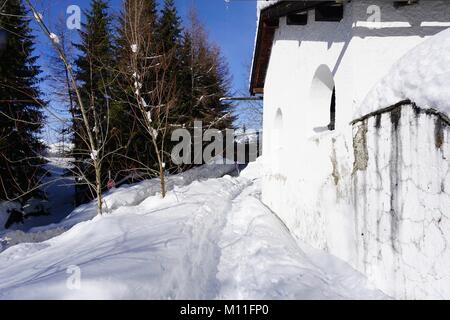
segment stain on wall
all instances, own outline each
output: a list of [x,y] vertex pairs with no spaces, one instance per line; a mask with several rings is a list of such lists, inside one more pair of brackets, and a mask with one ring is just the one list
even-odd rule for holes
[[411,103],[406,103],[387,108],[353,123],[354,162],[352,175],[353,193],[353,207],[355,219],[355,234],[361,239],[356,244],[357,260],[356,267],[387,293],[398,298],[450,297],[450,289],[439,279],[450,278],[450,271],[446,266],[450,260],[450,222],[447,218],[450,214],[450,195],[446,188],[450,183],[450,149],[449,145],[450,127],[445,116],[432,109],[421,108]]
[[354,157],[353,172],[359,171],[363,171],[367,169],[367,167],[369,156],[367,148],[367,142],[366,138],[367,132],[367,120],[363,120],[360,124],[357,125],[357,130],[354,136],[353,141]]

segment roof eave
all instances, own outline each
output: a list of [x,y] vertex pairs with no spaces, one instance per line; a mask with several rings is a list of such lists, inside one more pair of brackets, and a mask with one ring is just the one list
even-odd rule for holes
[[250,88],[250,94],[252,95],[264,93],[264,86],[267,69],[270,58],[271,50],[275,32],[279,25],[279,18],[293,12],[299,12],[308,10],[320,4],[327,3],[334,3],[337,1],[316,1],[306,0],[300,1],[280,1],[261,10],[258,24],[256,41],[251,73]]

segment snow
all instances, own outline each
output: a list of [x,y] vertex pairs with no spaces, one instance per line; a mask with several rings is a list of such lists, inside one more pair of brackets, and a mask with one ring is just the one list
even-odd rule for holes
[[35,11],[34,10],[33,15],[36,21],[41,22],[43,19],[43,15],[40,13]]
[[151,137],[152,135],[153,139],[156,139],[158,136],[158,130],[157,130],[153,128],[151,128]]
[[[64,176],[66,169],[71,167],[70,161],[74,159],[68,158],[49,157],[45,159],[49,162],[44,167],[48,176],[43,178],[41,190],[45,193],[47,199],[40,199],[32,198],[22,207],[19,202],[4,202],[0,203],[0,236],[17,230],[26,231],[39,226],[47,225],[54,222],[59,222],[64,218],[73,210],[74,182],[73,177],[69,176]],[[9,215],[8,210],[13,208],[19,210],[23,210],[25,217],[24,224],[14,224],[8,229],[4,229],[4,225]],[[48,212],[48,215],[34,216],[29,215],[39,210],[40,208]]]
[[392,68],[389,72],[374,88],[367,96],[356,111],[355,117],[359,117],[375,111],[382,108],[390,106],[407,99],[413,101],[419,106],[425,108],[434,108],[447,115],[450,115],[450,30],[449,28],[426,40],[404,55]]
[[26,232],[34,228],[60,222],[62,220],[74,210],[74,196],[75,192],[74,177],[70,175],[65,176],[67,169],[72,168],[72,158],[47,157],[48,162],[44,167],[51,176],[44,178],[42,190],[46,194],[47,200],[42,202],[43,205],[47,210],[49,214],[45,216],[34,217],[26,220],[24,224],[19,229]]
[[236,129],[235,132],[235,141],[238,143],[257,143],[259,138],[261,138],[262,134],[262,133],[257,130],[253,129],[246,129],[245,131],[242,129]]
[[73,143],[67,142],[57,142],[48,145],[48,151],[49,155],[54,156],[58,155],[59,156],[66,154],[72,151],[74,146]]
[[[45,168],[52,173],[54,182],[47,185],[44,189],[53,205],[49,207],[50,216],[35,217],[25,221],[24,225],[14,225],[8,230],[0,230],[0,252],[13,245],[24,242],[42,242],[66,231],[78,223],[94,218],[97,213],[95,206],[89,203],[80,206],[71,212],[73,192],[73,181],[71,177],[61,179],[62,172],[68,165],[70,159],[58,158],[49,158],[50,163]],[[104,194],[104,207],[107,212],[111,212],[121,206],[132,206],[143,201],[146,197],[158,195],[160,186],[158,178],[131,185],[123,185],[118,189],[112,190]],[[217,163],[206,166],[198,167],[180,174],[166,177],[166,186],[169,191],[176,186],[188,185],[197,179],[206,179],[221,176],[235,170],[235,165],[222,165]],[[21,207],[17,205],[4,202],[0,204],[0,214],[12,207]]]
[[59,38],[56,34],[52,33],[49,34],[51,35],[49,35],[51,39],[54,42],[52,43],[58,44],[60,43],[60,39]]
[[[219,245],[222,249],[218,275],[221,286],[219,298],[226,299],[334,299],[383,298],[380,292],[368,290],[366,280],[360,275],[343,262],[325,253],[313,249],[305,244],[299,243],[294,239],[282,221],[259,201],[260,189],[259,179],[257,177],[232,203],[229,218]],[[255,165],[243,171],[241,177],[249,178],[259,174]]]
[[[64,158],[50,157],[44,168],[51,175],[44,178],[41,189],[45,194],[48,200],[36,199],[32,199],[28,201],[26,206],[24,206],[25,219],[23,223],[14,224],[8,229],[3,228],[9,214],[6,210],[12,208],[21,209],[20,203],[15,202],[5,202],[0,205],[0,252],[8,247],[24,242],[38,242],[43,241],[60,234],[66,230],[62,227],[54,227],[53,225],[64,219],[74,208],[74,179],[70,176],[64,176],[66,169],[71,167],[70,158]],[[47,211],[49,215],[33,216],[26,216],[34,211],[40,206]],[[53,227],[46,227],[51,224]]]
[[280,1],[280,0],[264,0],[262,1],[257,1],[257,12],[259,18],[259,15],[260,11]]
[[91,159],[95,161],[97,159],[98,155],[98,151],[94,149],[93,149],[91,153],[90,154]]
[[[168,178],[169,191],[164,199],[157,192],[158,178],[114,190],[105,196],[109,210],[107,214],[94,217],[95,203],[90,203],[78,208],[63,222],[56,226],[65,228],[68,224],[74,226],[60,235],[39,243],[20,243],[0,253],[0,299],[77,299],[175,299],[240,298],[257,299],[270,298],[339,299],[360,298],[364,299],[387,298],[381,292],[373,289],[363,276],[338,259],[297,242],[283,224],[260,200],[261,160],[249,165],[237,178],[224,174],[232,170],[234,165],[206,165]],[[79,270],[80,282],[78,289],[71,285],[74,270]]]

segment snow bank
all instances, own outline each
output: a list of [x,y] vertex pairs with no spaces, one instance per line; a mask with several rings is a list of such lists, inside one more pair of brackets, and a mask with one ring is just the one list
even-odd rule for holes
[[425,108],[433,108],[450,116],[450,28],[441,32],[420,44],[405,55],[394,65],[390,71],[374,88],[363,101],[360,107],[356,110],[355,117],[357,118],[382,108],[390,106],[407,99],[413,101],[419,106]]
[[[27,233],[22,230],[2,230],[0,227],[0,252],[11,246],[25,242],[42,242],[61,234],[80,222],[86,221],[94,218],[97,215],[95,203],[91,202],[80,206],[74,210],[62,220],[56,223],[51,223],[44,226],[39,226],[26,229]],[[149,197],[160,194],[160,188],[159,179],[150,179],[131,185],[124,185],[117,189],[112,190],[104,194],[104,205],[106,213],[110,213],[121,207],[135,206],[142,202]],[[234,164],[219,164],[217,163],[200,166],[179,174],[167,177],[166,184],[167,190],[172,190],[176,187],[184,186],[190,184],[194,181],[201,181],[207,179],[220,177],[237,169]],[[2,213],[11,207],[11,205],[1,203],[0,206],[0,221],[5,215]],[[53,162],[59,160],[56,157]],[[52,214],[58,215],[58,212]],[[61,207],[60,210],[66,209]],[[21,225],[16,228],[20,229]],[[63,167],[64,161],[61,165]]]
[[[160,193],[160,188],[159,179],[151,179],[132,185],[125,185],[107,194],[104,198],[106,210],[109,211],[113,210],[121,206],[135,205],[141,202],[146,198]],[[220,177],[236,169],[235,164],[209,164],[207,165],[200,166],[179,174],[167,177],[166,182],[166,186],[167,190],[171,190],[176,186],[185,186],[197,180],[201,180]]]
[[[163,200],[158,194],[148,196],[140,202],[117,207],[108,214],[79,223],[61,235],[41,243],[23,243],[9,248],[0,254],[0,299],[202,299],[225,298],[333,298],[337,299],[356,298],[385,298],[380,292],[372,290],[363,277],[344,263],[326,254],[305,246],[299,247],[288,231],[273,213],[259,200],[261,171],[261,164],[259,160],[243,171],[241,176],[197,180],[185,186],[174,185]],[[195,177],[223,173],[226,167],[218,168],[202,166],[183,175],[186,182]],[[75,288],[68,285],[78,267],[80,272],[80,286]],[[130,198],[141,199],[145,195],[133,195],[140,192],[140,188],[128,187],[127,191]]]
[[[104,204],[106,213],[110,213],[120,207],[133,206],[137,205],[149,197],[160,194],[160,188],[159,179],[151,179],[130,185],[122,185],[120,188],[114,189],[104,194]],[[189,184],[196,180],[201,180],[220,177],[235,170],[235,165],[210,164],[197,167],[179,174],[167,177],[166,182],[166,187],[168,191],[172,190],[176,186],[184,186]],[[80,222],[92,219],[97,214],[95,204],[92,202],[78,207],[60,223],[42,228],[34,228],[30,231],[39,232],[49,228],[57,228],[62,227],[67,229]]]
[[365,277],[351,269],[347,264],[324,252],[313,249],[309,246],[294,239],[282,221],[260,201],[260,179],[262,175],[262,157],[257,162],[251,163],[240,175],[255,182],[245,189],[233,202],[219,245],[222,249],[217,277],[220,282],[221,289],[218,298],[223,299],[380,299],[387,297],[379,291],[373,290]]

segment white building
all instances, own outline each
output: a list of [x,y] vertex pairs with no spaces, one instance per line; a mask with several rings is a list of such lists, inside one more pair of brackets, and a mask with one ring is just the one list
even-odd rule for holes
[[[450,80],[450,41],[433,40],[433,36],[450,27],[450,3],[446,1],[278,1],[260,2],[258,28],[251,80],[251,94],[264,94],[264,160],[263,201],[277,213],[296,237],[343,259],[368,276],[377,287],[396,298],[450,298],[450,123],[448,118],[450,107],[450,86],[442,87],[444,78]],[[424,80],[430,78],[442,86],[433,86]],[[441,66],[437,60],[449,63]],[[417,80],[406,81],[403,76]]]

